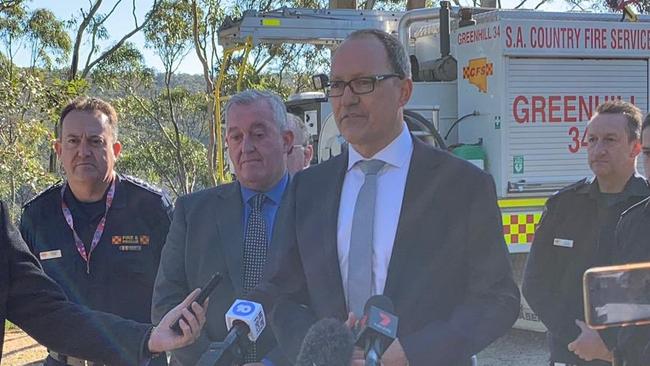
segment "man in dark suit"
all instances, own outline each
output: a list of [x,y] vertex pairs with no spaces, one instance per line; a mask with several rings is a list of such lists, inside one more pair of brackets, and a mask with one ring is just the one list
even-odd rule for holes
[[[288,182],[286,165],[287,155],[293,144],[293,135],[287,125],[286,109],[281,99],[275,94],[260,91],[248,90],[233,96],[225,107],[228,150],[238,181],[188,195],[177,200],[174,215],[162,256],[153,294],[153,318],[155,322],[176,303],[194,288],[203,284],[216,272],[222,272],[224,278],[216,289],[208,310],[206,330],[199,340],[191,346],[172,353],[171,363],[179,365],[195,365],[211,342],[222,341],[227,334],[224,315],[236,298],[241,298],[258,284],[266,258],[266,251],[278,208]],[[254,349],[246,355],[248,363],[260,361],[275,345],[271,330],[266,329]],[[282,365],[279,360],[270,355],[264,362]]]
[[[515,321],[519,308],[519,292],[513,280],[502,232],[493,178],[466,162],[422,143],[411,136],[403,120],[402,110],[412,92],[409,62],[401,44],[393,37],[381,31],[363,30],[350,34],[333,55],[329,96],[337,126],[350,145],[347,152],[296,175],[277,219],[283,224],[277,227],[272,245],[275,249],[263,281],[253,297],[274,305],[270,317],[278,342],[290,359],[294,360],[306,331],[315,320],[332,317],[344,320],[351,326],[362,314],[363,303],[370,295],[383,294],[392,300],[399,322],[398,337],[382,355],[382,365],[444,366],[469,364],[471,355],[477,353],[506,332]],[[365,364],[357,350],[353,365]]]
[[[11,224],[4,203],[0,202],[0,324],[4,325],[5,318],[17,325],[43,345],[58,352],[96,362],[114,365],[140,365],[155,354],[187,345],[197,338],[205,321],[204,310],[196,303],[192,303],[192,308],[196,316],[185,309],[198,294],[198,290],[194,292],[165,316],[157,327],[139,323],[107,313],[93,311],[69,301],[59,286],[44,273],[38,261],[29,250],[17,231]],[[188,322],[181,321],[182,336],[172,332],[169,325],[182,314]],[[0,358],[5,329],[3,325],[0,329]]]

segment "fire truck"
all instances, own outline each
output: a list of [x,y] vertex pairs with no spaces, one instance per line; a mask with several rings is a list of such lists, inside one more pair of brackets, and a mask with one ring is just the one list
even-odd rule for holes
[[[452,7],[444,0],[439,7],[398,12],[333,9],[284,9],[268,12],[246,11],[240,19],[227,19],[218,34],[227,58],[236,50],[247,50],[259,43],[302,43],[327,46],[333,49],[352,31],[365,28],[381,29],[396,35],[408,52],[413,70],[414,91],[405,111],[405,119],[413,134],[470,161],[491,174],[495,179],[503,221],[503,231],[517,279],[521,278],[526,257],[547,198],[560,188],[592,174],[587,165],[586,149],[588,145],[586,124],[600,103],[614,98],[632,102],[644,111],[648,110],[650,59],[650,17],[640,16],[633,22],[623,21],[620,15],[584,13]],[[287,103],[288,110],[303,118],[313,139],[318,162],[340,153],[345,142],[338,131],[326,95],[317,91],[292,96]],[[522,298],[522,307],[516,327],[541,331],[545,329]]]

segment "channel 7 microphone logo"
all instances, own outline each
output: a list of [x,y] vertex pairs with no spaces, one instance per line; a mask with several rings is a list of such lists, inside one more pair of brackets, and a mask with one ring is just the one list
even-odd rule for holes
[[372,306],[369,313],[368,319],[368,323],[370,327],[383,334],[390,337],[395,338],[397,333],[398,323],[398,318],[394,315],[390,313],[384,311],[374,306]]
[[380,319],[380,324],[385,327],[389,326],[392,320],[390,316],[386,313],[382,312],[379,313]]

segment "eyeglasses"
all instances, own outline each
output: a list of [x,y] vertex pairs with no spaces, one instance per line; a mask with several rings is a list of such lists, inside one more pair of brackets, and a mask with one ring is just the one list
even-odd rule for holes
[[328,97],[339,97],[343,95],[346,85],[350,87],[351,92],[357,95],[361,95],[370,93],[374,91],[377,82],[393,77],[402,78],[402,76],[397,74],[382,74],[384,75],[379,75],[355,78],[346,82],[341,80],[330,81],[328,86],[327,93]]

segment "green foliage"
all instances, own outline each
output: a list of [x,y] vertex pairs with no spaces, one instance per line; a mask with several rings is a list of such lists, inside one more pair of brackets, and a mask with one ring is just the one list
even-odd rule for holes
[[16,72],[15,77],[9,78],[8,74],[0,75],[0,197],[4,198],[10,205],[17,206],[23,203],[35,193],[56,180],[55,176],[47,172],[46,164],[52,141],[50,111],[48,104],[48,93],[53,92],[46,87],[43,74],[31,72],[28,68]]
[[27,16],[27,11],[22,5],[18,5],[6,9],[0,13],[0,38],[5,56],[9,59],[13,59],[15,52],[19,47],[20,40],[26,33],[26,28],[25,24]]
[[48,68],[66,61],[71,49],[71,40],[65,28],[65,23],[57,19],[53,13],[46,9],[39,9],[29,12],[23,5],[17,5],[0,13],[0,39],[6,55],[9,59],[13,59],[18,48],[23,47],[31,50],[30,67],[39,66]]
[[107,94],[112,97],[116,97],[120,94],[143,93],[147,88],[151,87],[155,77],[155,73],[153,69],[145,65],[144,58],[139,49],[132,42],[126,42],[123,46],[119,48],[93,69],[91,76],[93,84],[97,91],[105,95]]
[[[203,93],[192,93],[184,89],[178,88],[171,90],[169,96],[162,90],[155,97],[146,99],[136,95],[125,97],[114,101],[115,106],[121,116],[121,140],[124,147],[122,156],[119,162],[120,169],[134,175],[148,179],[168,188],[174,196],[188,193],[194,190],[209,186],[210,173],[206,163],[208,134],[209,128],[208,101]],[[175,136],[176,132],[168,108],[169,97],[174,106],[176,125],[180,142],[180,150],[176,144]],[[185,173],[185,180],[179,172],[181,167]],[[177,152],[184,158],[179,162]]]
[[[119,161],[119,169],[159,185],[169,188],[174,198],[182,194],[181,187],[184,183],[179,180],[178,172],[175,168],[175,157],[173,149],[170,149],[168,143],[158,134],[146,136],[147,143],[143,144],[130,133],[124,143],[124,153]],[[204,160],[207,153],[205,145],[182,134],[181,139],[182,150],[185,156],[192,186],[190,191],[209,187],[209,172]],[[168,133],[173,132],[168,129]]]
[[171,71],[177,63],[185,57],[191,49],[192,39],[192,23],[191,6],[188,2],[184,1],[162,0],[157,10],[153,16],[153,21],[149,22],[145,28],[144,33],[147,43],[147,47],[153,48],[160,57],[163,62],[166,71]]
[[[54,64],[59,64],[66,61],[71,51],[71,41],[70,37],[66,31],[64,22],[58,20],[51,11],[44,9],[36,9],[27,21],[27,32],[32,48],[32,65],[39,63],[43,66],[49,68]],[[50,57],[54,55],[54,60]]]

